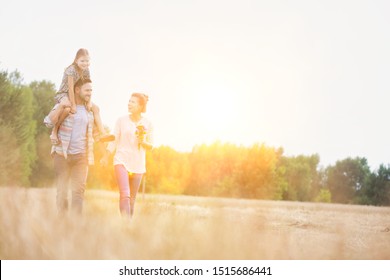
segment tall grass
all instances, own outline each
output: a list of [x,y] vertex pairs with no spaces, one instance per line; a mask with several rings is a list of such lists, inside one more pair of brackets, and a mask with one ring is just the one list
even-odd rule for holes
[[131,221],[121,218],[118,208],[118,193],[109,191],[87,190],[83,215],[59,217],[56,211],[54,189],[0,188],[0,259],[136,259],[140,260],[173,259],[209,260],[218,259],[390,259],[390,207],[385,208],[364,206],[247,200],[158,195],[146,195],[144,199],[141,194],[137,197],[135,215]]

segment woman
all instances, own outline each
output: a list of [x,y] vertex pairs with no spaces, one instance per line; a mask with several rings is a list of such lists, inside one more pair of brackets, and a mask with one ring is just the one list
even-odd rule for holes
[[128,104],[128,114],[119,118],[116,123],[114,131],[115,141],[110,143],[107,148],[107,152],[102,159],[101,163],[106,166],[109,155],[115,152],[114,159],[114,168],[120,195],[119,207],[122,215],[129,217],[133,215],[136,196],[144,173],[146,172],[146,150],[152,149],[153,145],[153,128],[151,122],[141,115],[146,111],[146,107],[148,100],[148,96],[140,93],[133,93]]

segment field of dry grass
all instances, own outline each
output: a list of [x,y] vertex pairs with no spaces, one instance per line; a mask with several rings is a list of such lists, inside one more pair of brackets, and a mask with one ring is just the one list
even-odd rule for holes
[[83,216],[77,218],[70,216],[59,218],[56,213],[54,189],[0,188],[0,259],[61,259],[116,260],[127,259],[150,260],[162,259],[166,260],[175,259],[191,260],[240,259],[244,260],[259,259],[279,260],[292,259],[304,260],[313,259],[363,259],[367,260],[390,259],[390,208],[349,205],[229,199],[158,195],[138,195],[134,218],[129,222],[120,217],[118,209],[118,194],[114,192],[94,190],[87,190]]

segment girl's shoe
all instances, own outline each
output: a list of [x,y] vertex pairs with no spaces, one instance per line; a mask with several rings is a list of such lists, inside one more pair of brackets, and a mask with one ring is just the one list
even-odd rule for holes
[[56,137],[54,135],[50,135],[51,144],[55,146],[60,145],[61,141]]

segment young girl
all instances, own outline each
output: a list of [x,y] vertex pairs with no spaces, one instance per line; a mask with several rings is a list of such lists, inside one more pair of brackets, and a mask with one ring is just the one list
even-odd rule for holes
[[[74,84],[80,79],[90,79],[90,74],[89,70],[90,60],[88,51],[85,49],[79,49],[76,54],[76,56],[72,64],[65,69],[60,87],[55,97],[56,103],[49,115],[45,117],[44,122],[46,126],[53,128],[50,138],[53,145],[59,145],[60,143],[58,136],[58,130],[61,124],[70,113],[76,113],[76,107],[74,93]],[[96,124],[100,134],[99,141],[111,141],[113,136],[106,134],[101,120],[99,107],[90,102],[86,106],[88,110],[92,110]]]

